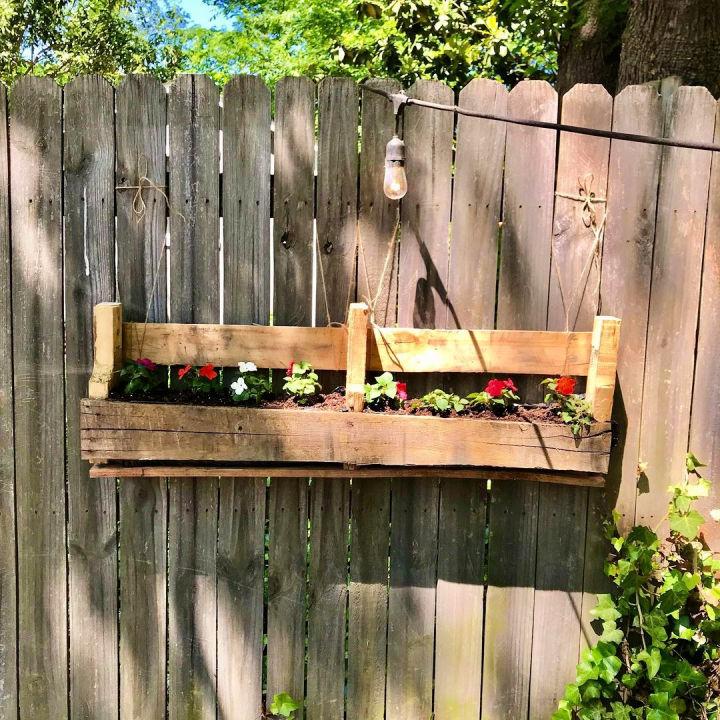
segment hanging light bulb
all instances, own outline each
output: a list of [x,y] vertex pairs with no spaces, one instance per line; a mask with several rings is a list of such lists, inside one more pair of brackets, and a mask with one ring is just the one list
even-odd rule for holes
[[384,193],[389,199],[398,200],[404,197],[408,188],[405,170],[405,143],[395,134],[386,147],[384,185]]

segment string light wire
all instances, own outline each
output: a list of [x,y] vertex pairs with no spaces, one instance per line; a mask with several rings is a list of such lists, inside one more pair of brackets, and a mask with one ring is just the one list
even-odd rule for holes
[[361,89],[383,97],[393,104],[394,111],[397,118],[401,109],[406,106],[415,106],[432,109],[451,112],[466,116],[524,126],[553,130],[596,137],[669,147],[701,150],[713,152],[720,152],[720,145],[716,144],[677,140],[669,138],[648,136],[559,123],[527,119],[514,118],[476,111],[456,105],[449,105],[431,102],[411,97],[401,93],[392,93],[361,83]]

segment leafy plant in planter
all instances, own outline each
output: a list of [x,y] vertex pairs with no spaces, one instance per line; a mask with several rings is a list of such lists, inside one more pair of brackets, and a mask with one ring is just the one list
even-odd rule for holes
[[167,382],[166,367],[162,368],[148,358],[140,358],[134,361],[127,361],[120,372],[121,392],[126,395],[147,395]]
[[187,365],[179,369],[177,375],[179,380],[186,384],[193,393],[207,395],[220,390],[221,384],[220,375],[210,362],[200,367],[195,367]]
[[395,381],[391,372],[385,372],[375,378],[375,383],[366,383],[364,388],[365,394],[365,403],[371,409],[377,411],[381,411],[388,407],[395,408],[399,407],[401,402],[407,398],[407,388],[406,383]]
[[419,400],[414,402],[414,407],[430,408],[434,414],[443,415],[448,413],[453,410],[457,413],[461,413],[465,411],[469,401],[455,394],[451,394],[439,389],[436,389],[425,395]]
[[[670,530],[668,539],[661,542],[656,532],[646,527],[634,527],[626,537],[617,532],[617,514],[607,533],[614,549],[604,571],[616,586],[612,594],[600,595],[593,615],[602,625],[602,635],[596,646],[585,651],[577,668],[577,681],[569,686],[552,720],[720,720],[720,558],[704,546],[698,537],[704,518],[693,506],[698,497],[708,495],[710,485],[699,473],[700,464],[692,454],[687,455],[685,481],[670,487],[671,497],[667,517]],[[712,511],[713,519],[720,517],[717,511]]]
[[500,415],[505,413],[520,401],[515,384],[509,377],[507,380],[492,379],[487,383],[486,387],[482,392],[472,393],[466,397],[470,408],[487,408]]
[[289,396],[294,398],[296,403],[300,405],[305,405],[314,400],[321,390],[321,386],[318,380],[318,376],[311,365],[305,361],[296,362],[292,361],[287,368],[283,389]]
[[591,426],[592,422],[591,406],[582,396],[574,393],[576,382],[574,378],[564,376],[557,378],[547,378],[540,383],[546,388],[545,401],[548,405],[556,406],[561,419],[570,426],[574,435],[578,437]]
[[239,373],[239,377],[230,385],[231,397],[235,402],[248,405],[256,405],[260,403],[262,399],[270,394],[271,390],[271,383],[269,377],[258,374],[258,370],[255,364],[250,362],[238,362]]

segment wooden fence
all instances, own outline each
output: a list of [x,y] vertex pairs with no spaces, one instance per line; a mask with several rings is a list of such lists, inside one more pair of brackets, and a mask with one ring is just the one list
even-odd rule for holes
[[[688,446],[713,467],[720,467],[720,386],[714,374],[720,346],[720,159],[707,152],[643,145],[497,123],[412,107],[404,115],[409,191],[399,208],[381,194],[384,147],[394,127],[391,105],[345,79],[284,78],[272,94],[256,77],[235,77],[220,93],[207,77],[183,75],[167,89],[152,77],[130,76],[117,89],[95,77],[78,78],[62,89],[46,78],[23,78],[0,102],[0,639],[0,716],[6,720],[258,719],[263,695],[286,691],[305,700],[300,720],[547,719],[592,632],[588,613],[603,582],[601,521],[616,504],[626,525],[662,520],[667,482],[679,476]],[[380,285],[377,323],[423,326],[586,330],[597,310],[624,318],[616,409],[619,438],[606,491],[528,483],[417,479],[101,479],[90,481],[79,456],[78,411],[91,360],[91,305],[121,299],[128,318],[197,322],[275,323],[305,325],[344,321],[347,299],[372,295]],[[474,80],[459,94],[459,104],[508,115],[710,142],[720,140],[716,102],[705,89],[685,87],[661,94],[655,85],[628,87],[613,100],[600,86],[577,86],[561,100],[545,82],[523,82],[511,91],[489,80]],[[451,104],[454,92],[439,83],[422,81],[408,90],[415,97]],[[398,217],[401,241],[386,282],[380,283],[387,247]],[[467,377],[416,382],[468,389]],[[636,493],[639,460],[647,465]]]

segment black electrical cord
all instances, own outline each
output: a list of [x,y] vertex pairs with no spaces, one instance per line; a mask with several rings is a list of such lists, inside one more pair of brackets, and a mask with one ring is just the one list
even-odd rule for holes
[[535,127],[610,139],[672,147],[701,150],[713,152],[720,152],[720,145],[677,140],[666,138],[604,130],[560,123],[523,119],[518,119],[475,111],[455,105],[448,105],[430,102],[410,97],[402,93],[392,93],[361,83],[361,89],[383,97],[392,103],[396,117],[402,108],[407,105],[452,112],[467,116],[524,126]]

